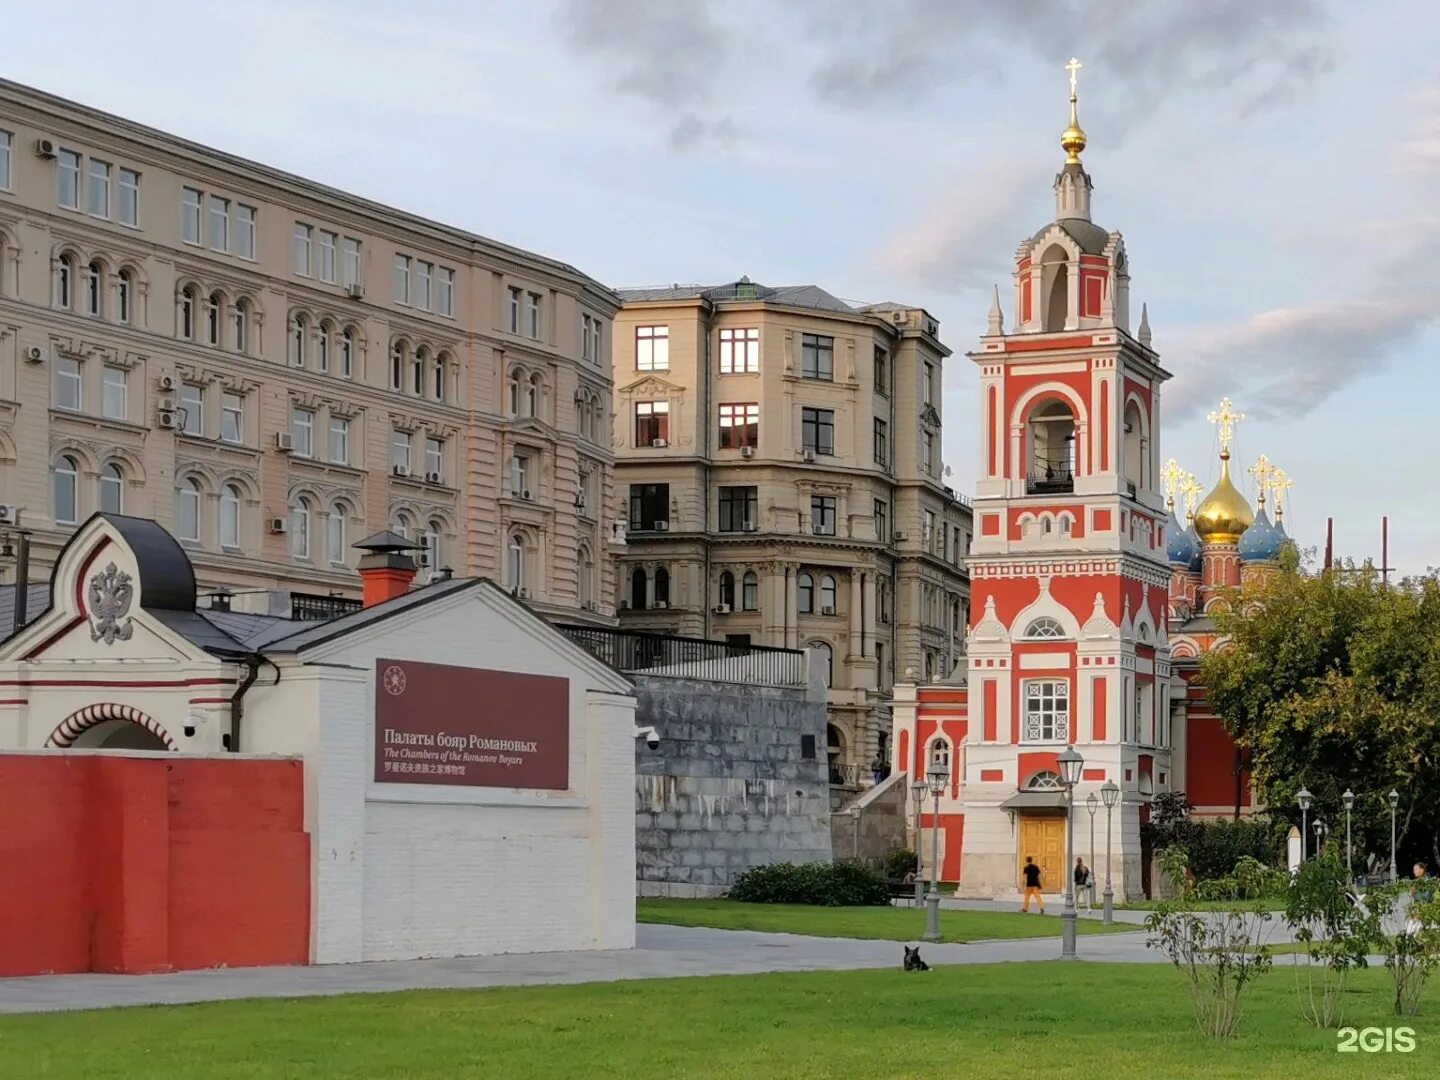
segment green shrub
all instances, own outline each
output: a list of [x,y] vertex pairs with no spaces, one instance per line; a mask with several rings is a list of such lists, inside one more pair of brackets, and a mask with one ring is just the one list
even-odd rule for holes
[[909,873],[918,872],[918,858],[915,852],[908,849],[901,848],[891,851],[885,858],[883,862],[883,872],[888,879],[902,879]]
[[822,906],[864,906],[889,904],[888,887],[882,874],[854,859],[833,862],[813,862],[804,864],[774,863],[752,868],[739,876],[728,893],[730,899],[747,902],[808,904]]

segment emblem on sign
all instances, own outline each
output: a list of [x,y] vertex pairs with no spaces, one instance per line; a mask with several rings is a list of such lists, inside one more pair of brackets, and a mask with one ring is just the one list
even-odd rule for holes
[[129,640],[133,632],[132,620],[129,614],[134,592],[132,577],[111,563],[90,579],[88,594],[92,641],[102,641],[107,645],[113,645],[116,640]]
[[393,696],[400,696],[406,689],[406,676],[404,670],[398,666],[393,665],[386,668],[382,675],[382,683],[386,691]]

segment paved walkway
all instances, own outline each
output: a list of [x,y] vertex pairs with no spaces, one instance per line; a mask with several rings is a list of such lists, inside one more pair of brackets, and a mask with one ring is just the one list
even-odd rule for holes
[[[686,976],[899,967],[903,957],[901,942],[817,937],[657,925],[639,925],[635,950],[510,955],[487,957],[295,967],[222,969],[149,976],[82,974],[0,979],[0,1014],[257,998],[295,997],[421,989],[455,989],[544,984],[562,984]],[[931,964],[1018,962],[1058,959],[1060,944],[1057,937],[962,944],[924,944],[921,955]],[[1080,935],[1077,948],[1081,958],[1109,962],[1163,962],[1163,958],[1145,947],[1143,934]]]

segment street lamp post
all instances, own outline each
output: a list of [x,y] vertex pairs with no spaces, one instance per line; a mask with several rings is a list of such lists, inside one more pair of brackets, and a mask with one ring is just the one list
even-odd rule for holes
[[1355,798],[1353,791],[1348,787],[1342,795],[1342,801],[1346,818],[1346,859],[1347,879],[1351,879],[1353,875],[1353,857],[1351,816]]
[[1091,860],[1089,865],[1090,879],[1088,898],[1089,910],[1093,911],[1094,889],[1094,875],[1096,858],[1095,843],[1095,816],[1100,804],[1099,799],[1095,792],[1091,791],[1086,798],[1086,805],[1090,819],[1090,850]]
[[1297,794],[1297,802],[1302,812],[1301,842],[1302,840],[1301,862],[1306,861],[1306,834],[1308,827],[1308,811],[1312,803],[1313,795],[1303,786]]
[[915,848],[916,860],[915,901],[918,905],[924,901],[925,884],[922,871],[923,833],[921,824],[924,798],[929,791],[929,785],[924,779],[913,781],[910,789],[915,801]]
[[932,863],[930,877],[930,889],[927,899],[927,920],[923,940],[930,942],[940,942],[940,935],[938,918],[939,904],[938,876],[939,872],[938,849],[939,802],[950,776],[949,764],[943,759],[937,758],[931,765],[927,775],[929,787],[934,797],[934,807],[932,823]]
[[1061,770],[1061,781],[1065,789],[1066,799],[1067,851],[1065,870],[1065,884],[1064,905],[1062,913],[1062,959],[1076,959],[1077,912],[1075,906],[1074,883],[1074,858],[1073,799],[1074,789],[1080,778],[1084,758],[1072,747],[1068,747],[1059,754],[1057,761]]
[[1107,813],[1106,846],[1107,855],[1106,862],[1105,886],[1103,894],[1103,923],[1109,924],[1113,923],[1112,857],[1111,850],[1113,832],[1112,825],[1112,812],[1119,798],[1120,789],[1111,778],[1100,788],[1101,797]]
[[1396,814],[1400,797],[1398,791],[1393,788],[1387,797],[1391,808],[1391,820],[1390,869],[1390,881],[1392,885],[1398,881],[1396,855]]

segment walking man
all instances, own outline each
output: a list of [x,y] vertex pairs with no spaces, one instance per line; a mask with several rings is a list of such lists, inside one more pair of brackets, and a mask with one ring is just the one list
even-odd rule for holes
[[1028,913],[1030,903],[1032,898],[1036,900],[1039,906],[1039,913],[1044,915],[1044,903],[1041,891],[1041,871],[1039,866],[1035,864],[1031,856],[1027,856],[1023,869],[1024,883],[1022,913]]

